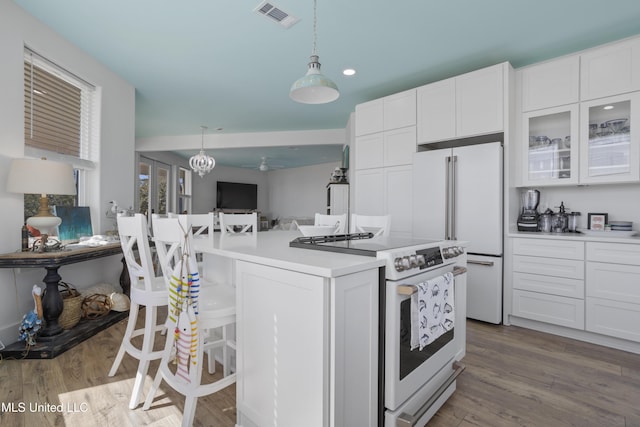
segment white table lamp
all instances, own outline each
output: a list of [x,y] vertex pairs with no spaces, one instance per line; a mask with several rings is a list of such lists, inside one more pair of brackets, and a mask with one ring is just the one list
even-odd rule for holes
[[55,234],[55,228],[63,222],[59,217],[52,215],[48,203],[47,194],[64,195],[76,195],[76,190],[73,167],[69,164],[44,159],[13,159],[10,164],[7,182],[7,191],[15,193],[32,194],[41,194],[39,211],[36,215],[27,219],[27,224],[34,228],[38,229],[41,233],[50,235]]

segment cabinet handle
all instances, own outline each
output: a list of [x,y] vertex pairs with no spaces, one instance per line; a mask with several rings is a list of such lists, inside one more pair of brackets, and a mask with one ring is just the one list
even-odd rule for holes
[[452,185],[451,198],[452,198],[451,205],[451,239],[457,240],[456,233],[456,185],[457,163],[457,157],[455,154],[452,158],[451,187]]

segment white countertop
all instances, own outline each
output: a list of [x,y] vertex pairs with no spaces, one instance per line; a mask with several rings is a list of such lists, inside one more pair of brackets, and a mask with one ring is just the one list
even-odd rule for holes
[[556,233],[534,232],[528,232],[512,231],[508,233],[508,237],[523,238],[551,239],[556,240],[590,241],[595,242],[623,243],[632,244],[640,244],[640,235],[636,235],[629,237],[622,237],[613,232],[604,231],[596,235],[577,233]]
[[213,241],[209,238],[194,239],[194,246],[197,251],[218,255],[238,260],[251,262],[323,277],[336,277],[380,267],[385,262],[372,257],[290,247],[289,242],[303,235],[298,231],[278,231],[273,230],[260,232],[253,235],[224,235],[214,232]]

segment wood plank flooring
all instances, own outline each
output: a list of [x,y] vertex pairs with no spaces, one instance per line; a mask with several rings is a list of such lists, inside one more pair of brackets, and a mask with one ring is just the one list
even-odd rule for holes
[[[468,320],[467,355],[463,361],[467,368],[459,378],[457,390],[429,423],[429,427],[512,426],[574,426],[623,427],[640,426],[640,355],[633,354],[516,327],[496,326]],[[164,384],[150,411],[127,409],[137,362],[127,355],[116,376],[111,378],[107,374],[119,345],[125,326],[124,320],[52,360],[0,360],[0,425],[9,427],[54,426],[179,426],[184,402],[182,397]],[[216,394],[199,399],[194,426],[233,427],[235,422],[235,385]],[[157,364],[152,364],[150,372],[154,374]],[[151,385],[148,379],[145,390]]]

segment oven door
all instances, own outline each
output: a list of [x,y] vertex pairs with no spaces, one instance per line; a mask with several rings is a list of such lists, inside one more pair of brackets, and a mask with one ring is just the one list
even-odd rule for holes
[[453,362],[464,355],[464,343],[466,332],[465,318],[466,306],[466,290],[464,286],[465,274],[455,275],[454,288],[454,299],[455,321],[454,328],[440,337],[422,350],[416,349],[412,351],[410,347],[410,313],[411,297],[397,292],[400,285],[413,285],[454,271],[455,264],[450,264],[397,281],[386,281],[385,344],[385,406],[388,411],[396,411],[420,389],[427,394],[432,388],[434,393],[451,374]]

